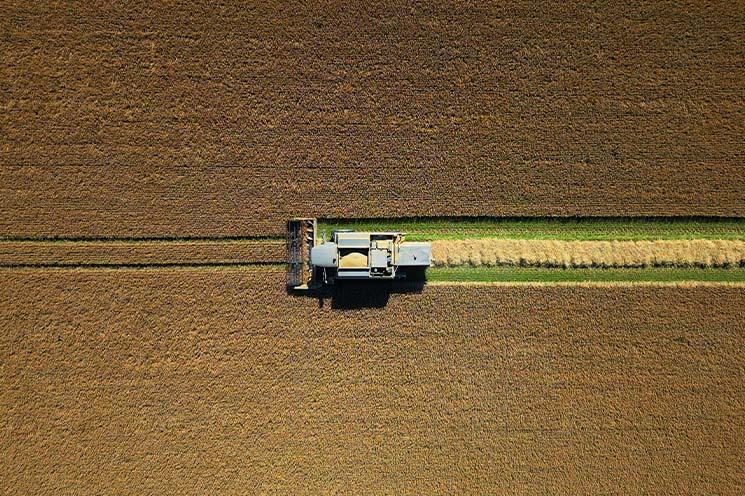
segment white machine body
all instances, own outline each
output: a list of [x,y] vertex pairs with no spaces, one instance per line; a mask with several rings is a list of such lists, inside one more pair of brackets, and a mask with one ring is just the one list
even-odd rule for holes
[[312,247],[310,255],[310,264],[314,267],[333,270],[332,276],[336,279],[391,279],[405,277],[406,271],[401,269],[424,269],[431,264],[431,242],[403,242],[404,234],[396,231],[388,232],[371,232],[333,231],[330,240]]

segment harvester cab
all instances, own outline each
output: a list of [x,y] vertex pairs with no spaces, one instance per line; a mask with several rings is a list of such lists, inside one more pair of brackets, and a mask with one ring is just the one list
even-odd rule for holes
[[368,280],[417,279],[423,278],[424,272],[431,262],[431,242],[404,242],[405,233],[397,231],[373,232],[361,232],[346,230],[337,230],[332,232],[329,240],[317,237],[317,220],[308,217],[288,220],[287,231],[287,254],[288,258],[287,287],[297,290],[319,288],[325,285],[333,285],[336,281],[353,280]]

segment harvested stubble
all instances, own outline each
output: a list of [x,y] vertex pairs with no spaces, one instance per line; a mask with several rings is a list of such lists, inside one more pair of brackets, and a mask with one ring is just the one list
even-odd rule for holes
[[502,218],[498,217],[480,218],[458,217],[436,218],[350,219],[320,219],[318,225],[319,232],[346,229],[362,231],[376,231],[399,230],[405,232],[407,240],[418,241],[479,239],[477,238],[582,240],[589,241],[691,239],[745,239],[745,218],[687,217],[604,217],[542,217]]
[[470,240],[439,240],[432,243],[432,253],[435,266],[492,266],[509,265],[551,267],[611,267],[615,268],[632,267],[737,267],[745,265],[745,241],[737,240],[669,240],[647,241],[579,241],[512,239],[474,239]]
[[424,293],[392,295],[386,308],[339,311],[306,298],[285,295],[282,268],[254,270],[0,270],[0,416],[0,484],[3,494],[325,494],[488,494],[499,493],[544,494],[738,494],[743,466],[745,345],[742,287],[551,287],[441,286],[425,288]]

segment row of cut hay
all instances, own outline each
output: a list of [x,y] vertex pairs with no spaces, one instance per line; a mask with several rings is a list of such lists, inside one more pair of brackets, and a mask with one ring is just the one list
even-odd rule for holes
[[572,241],[516,239],[473,239],[469,240],[441,240],[432,242],[432,253],[435,266],[498,266],[503,265],[570,268],[593,267],[613,268],[634,267],[736,267],[745,266],[745,241],[735,240],[669,240],[647,241]]

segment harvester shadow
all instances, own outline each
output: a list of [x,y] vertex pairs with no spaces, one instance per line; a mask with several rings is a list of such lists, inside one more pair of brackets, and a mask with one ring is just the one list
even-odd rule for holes
[[384,308],[388,303],[392,294],[422,293],[425,281],[347,281],[333,286],[331,297],[331,309],[336,310],[353,310],[373,308]]
[[401,294],[422,293],[426,280],[367,281],[337,281],[333,286],[326,286],[301,293],[292,293],[298,296],[302,295],[309,298],[317,298],[319,308],[323,308],[329,300],[331,310],[356,310],[376,308],[384,308],[388,303],[392,295]]

